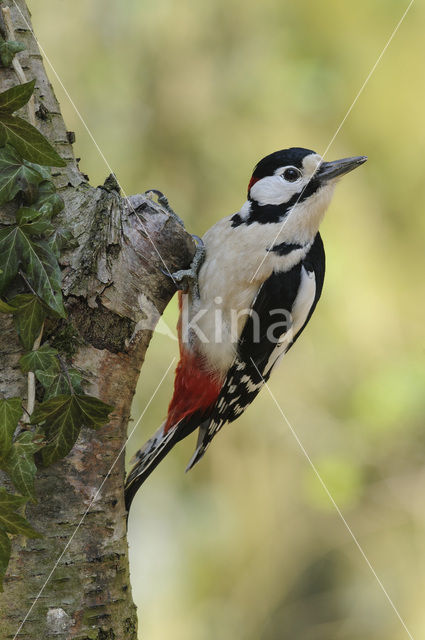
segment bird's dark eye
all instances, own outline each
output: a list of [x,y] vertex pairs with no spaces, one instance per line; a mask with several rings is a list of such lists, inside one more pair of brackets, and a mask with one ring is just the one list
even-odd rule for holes
[[293,167],[290,167],[285,170],[282,175],[283,175],[284,179],[289,182],[294,182],[301,176],[301,172],[297,169]]

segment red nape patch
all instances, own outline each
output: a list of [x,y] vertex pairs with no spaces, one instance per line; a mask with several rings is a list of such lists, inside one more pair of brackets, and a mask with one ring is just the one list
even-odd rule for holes
[[185,351],[183,351],[178,365],[176,369],[174,387],[174,393],[168,409],[168,414],[164,432],[165,434],[174,425],[184,418],[196,412],[205,413],[215,402],[219,394],[222,385],[214,379],[209,373],[202,370],[199,364],[199,360],[196,356]]
[[259,180],[259,178],[252,176],[248,186],[248,196],[250,191],[250,190],[253,185]]

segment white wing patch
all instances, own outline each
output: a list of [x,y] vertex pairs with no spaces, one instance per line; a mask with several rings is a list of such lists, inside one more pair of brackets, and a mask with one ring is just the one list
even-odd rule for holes
[[305,323],[315,298],[316,292],[316,281],[314,272],[307,271],[303,265],[301,269],[301,276],[299,289],[291,311],[292,321],[292,325],[290,329],[279,337],[279,341],[270,356],[263,373],[263,378],[277,365],[292,343],[294,339]]
[[307,271],[303,264],[301,271],[301,280],[299,290],[292,309],[293,325],[293,330],[294,336],[299,332],[306,321],[309,313],[314,301],[316,293],[316,281],[314,272]]

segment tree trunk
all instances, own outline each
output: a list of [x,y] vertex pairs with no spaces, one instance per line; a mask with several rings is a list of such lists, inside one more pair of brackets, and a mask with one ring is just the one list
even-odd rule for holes
[[[114,406],[109,425],[97,431],[83,430],[76,445],[66,459],[38,472],[36,480],[37,504],[27,507],[27,519],[44,536],[40,539],[14,538],[12,556],[0,601],[1,638],[25,638],[35,640],[45,637],[63,639],[131,640],[137,637],[136,610],[131,598],[126,533],[126,515],[123,498],[124,466],[124,447],[131,403],[139,374],[155,323],[175,291],[173,283],[159,271],[165,264],[171,271],[188,266],[194,251],[192,239],[178,222],[161,206],[141,195],[125,200],[112,180],[102,187],[93,188],[79,171],[57,102],[45,72],[39,50],[30,29],[29,12],[23,0],[4,0],[0,7],[9,7],[17,40],[24,42],[27,50],[17,55],[27,79],[36,78],[35,103],[36,125],[67,162],[67,167],[53,170],[54,181],[65,202],[65,208],[56,221],[71,230],[75,239],[74,247],[62,256],[63,284],[68,320],[48,324],[45,334],[49,342],[72,356],[73,365],[81,369],[91,382],[87,392]],[[22,353],[10,315],[0,314],[0,395],[26,397],[26,378],[19,369],[18,360]],[[2,90],[20,82],[13,68],[0,68]],[[7,206],[0,216],[0,221],[8,219]],[[21,116],[28,117],[24,107]]]

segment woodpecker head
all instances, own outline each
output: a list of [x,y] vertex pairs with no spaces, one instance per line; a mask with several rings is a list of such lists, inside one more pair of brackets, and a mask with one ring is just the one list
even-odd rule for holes
[[256,221],[261,224],[282,222],[287,218],[285,236],[294,240],[306,242],[312,239],[317,232],[320,223],[332,197],[334,187],[338,178],[359,166],[368,159],[364,156],[346,158],[330,162],[324,162],[320,155],[311,150],[300,148],[291,148],[275,152],[263,158],[256,166],[248,186],[248,201],[240,218],[240,223],[251,224]]

